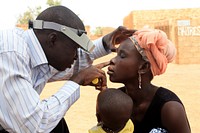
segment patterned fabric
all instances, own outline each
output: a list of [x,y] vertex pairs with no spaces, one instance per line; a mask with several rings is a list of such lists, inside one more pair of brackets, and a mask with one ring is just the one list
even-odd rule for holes
[[154,128],[148,133],[166,133],[168,132],[164,129],[160,128]]
[[146,50],[144,48],[140,47],[140,46],[137,41],[132,35],[130,38],[132,41],[138,52],[139,52],[143,59],[144,60],[148,62],[149,62],[149,61],[146,55],[144,50]]
[[77,72],[81,69],[90,65],[93,61],[95,59],[104,55],[108,54],[103,47],[101,39],[95,41],[96,45],[94,52],[89,55],[83,51],[79,49],[79,58],[70,69],[60,72],[48,65],[48,62],[39,42],[32,30],[28,30],[24,31],[19,29],[12,30],[8,30],[0,31],[0,78],[1,76],[0,85],[0,127],[5,129],[9,132],[26,133],[30,133],[41,132],[46,133],[51,131],[58,123],[65,114],[72,104],[77,101],[80,96],[80,86],[72,81],[67,81],[57,92],[47,99],[41,100],[39,95],[42,91],[46,83],[49,82],[61,80],[66,80],[70,78],[72,74]]

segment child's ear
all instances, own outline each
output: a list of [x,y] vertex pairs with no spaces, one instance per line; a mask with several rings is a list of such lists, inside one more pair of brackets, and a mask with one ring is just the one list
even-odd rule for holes
[[149,71],[151,66],[149,62],[146,61],[142,63],[141,64],[139,68],[139,71],[137,71],[141,74],[143,74]]

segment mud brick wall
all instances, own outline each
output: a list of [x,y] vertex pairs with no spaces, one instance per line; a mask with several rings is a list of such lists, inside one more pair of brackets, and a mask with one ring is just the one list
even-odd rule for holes
[[129,12],[131,13],[124,17],[124,22],[123,20],[124,25],[130,28],[139,29],[145,26],[147,26],[153,28],[161,29],[161,30],[165,31],[169,38],[176,46],[177,50],[177,54],[176,58],[174,62],[178,64],[200,64],[200,15],[199,17],[200,12],[200,8],[190,8],[186,9],[182,9],[160,10],[142,10]]

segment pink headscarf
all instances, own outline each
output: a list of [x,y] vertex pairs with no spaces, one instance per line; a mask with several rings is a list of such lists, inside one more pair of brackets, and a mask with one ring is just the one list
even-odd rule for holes
[[152,29],[144,28],[134,33],[133,37],[136,39],[141,48],[143,48],[146,55],[151,65],[151,70],[154,76],[162,74],[166,71],[167,65],[169,63],[173,61],[175,57],[176,53],[176,49],[173,43],[169,40],[168,39],[166,33],[162,31],[157,29]]

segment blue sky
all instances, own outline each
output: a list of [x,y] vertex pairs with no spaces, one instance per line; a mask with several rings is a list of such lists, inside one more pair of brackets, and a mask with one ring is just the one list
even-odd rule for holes
[[[81,19],[83,20],[85,25],[90,25],[91,27],[104,26],[113,27],[117,27],[120,25],[122,25],[122,21],[125,16],[129,14],[132,10],[155,10],[164,9],[187,8],[200,8],[200,0],[62,0],[62,4],[67,7],[69,8],[77,14],[78,14]],[[44,9],[46,8],[46,0],[5,0],[5,1],[1,3],[0,12],[1,21],[0,22],[0,29],[13,28],[19,15],[26,11],[28,7],[29,7],[33,8],[37,6],[41,6],[43,10]]]

